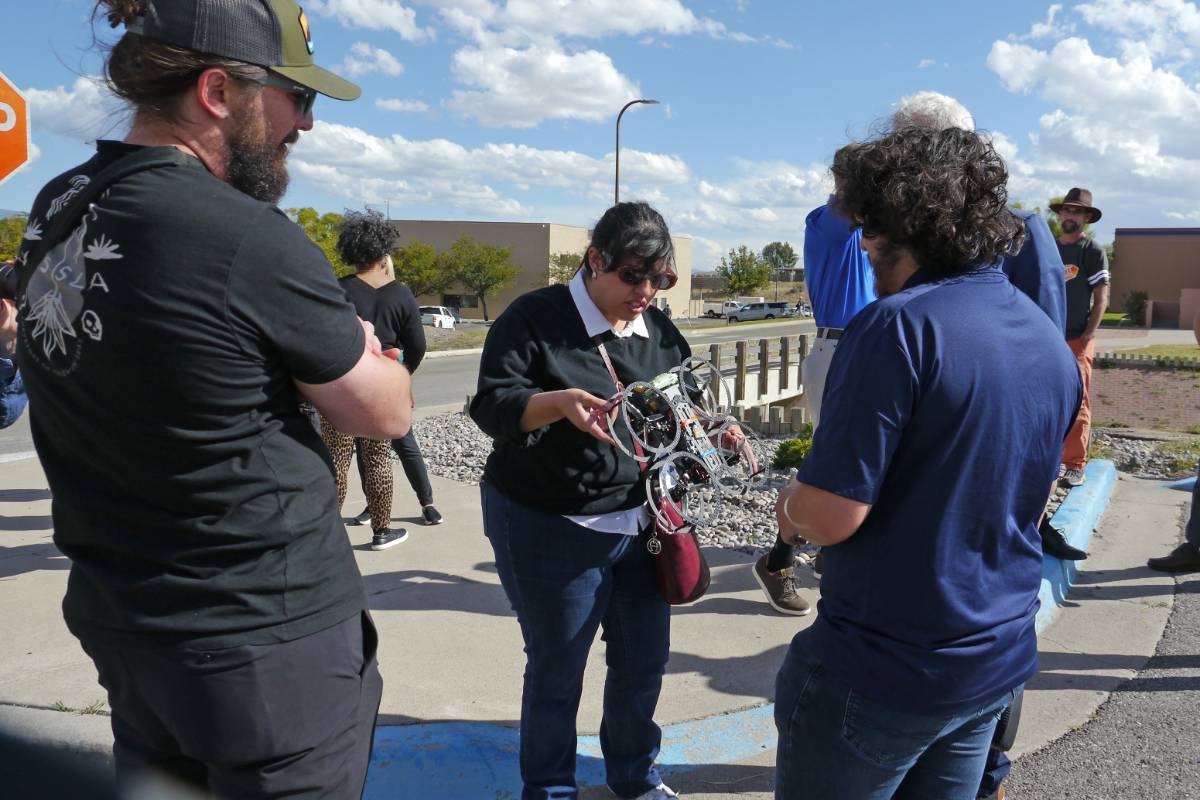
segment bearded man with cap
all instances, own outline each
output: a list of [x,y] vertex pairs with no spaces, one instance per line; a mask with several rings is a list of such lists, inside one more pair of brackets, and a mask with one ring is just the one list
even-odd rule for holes
[[1058,215],[1062,231],[1057,241],[1065,270],[1067,309],[1066,339],[1078,362],[1084,385],[1083,403],[1075,423],[1066,439],[1062,459],[1062,482],[1073,487],[1083,484],[1091,424],[1090,399],[1090,383],[1095,347],[1095,335],[1109,303],[1109,270],[1105,251],[1083,232],[1087,225],[1101,220],[1102,212],[1092,205],[1092,194],[1088,189],[1072,188],[1061,202],[1051,204],[1050,209]]
[[287,186],[286,157],[301,131],[311,130],[315,96],[355,100],[360,89],[315,65],[308,21],[292,0],[101,0],[95,10],[125,31],[105,58],[108,87],[133,107],[133,126],[123,141],[99,141],[96,156],[49,182],[34,202],[18,262],[19,356],[30,401],[32,434],[53,495],[54,541],[73,562],[63,608],[68,626],[94,662],[109,698],[118,778],[152,767],[219,797],[360,797],[382,685],[375,660],[376,642],[362,583],[339,513],[330,457],[298,406],[307,399],[343,432],[389,440],[406,434],[412,417],[409,376],[346,301],[323,254],[276,206]]

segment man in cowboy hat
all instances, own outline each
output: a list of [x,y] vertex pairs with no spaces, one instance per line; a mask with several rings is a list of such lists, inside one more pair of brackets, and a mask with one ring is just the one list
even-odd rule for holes
[[1090,430],[1090,382],[1094,352],[1094,336],[1109,302],[1109,271],[1105,251],[1083,232],[1087,225],[1101,220],[1102,212],[1092,205],[1092,194],[1088,189],[1072,188],[1061,202],[1050,204],[1050,209],[1058,215],[1062,231],[1057,241],[1065,270],[1067,309],[1066,338],[1079,363],[1084,389],[1083,402],[1075,423],[1066,439],[1062,459],[1063,468],[1062,481],[1071,487],[1083,484]]

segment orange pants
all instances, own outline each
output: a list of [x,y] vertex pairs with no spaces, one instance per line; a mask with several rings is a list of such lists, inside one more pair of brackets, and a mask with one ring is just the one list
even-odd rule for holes
[[1094,338],[1086,343],[1080,338],[1066,340],[1076,357],[1081,375],[1083,387],[1083,399],[1075,422],[1065,440],[1062,461],[1063,465],[1068,469],[1082,469],[1086,463],[1091,425],[1090,390],[1095,344]]

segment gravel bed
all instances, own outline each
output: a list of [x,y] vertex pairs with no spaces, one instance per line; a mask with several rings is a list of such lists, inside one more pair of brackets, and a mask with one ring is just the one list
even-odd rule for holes
[[1118,470],[1129,473],[1138,478],[1157,479],[1168,479],[1179,477],[1176,466],[1179,456],[1158,451],[1163,441],[1157,440],[1124,436],[1112,431],[1094,431],[1092,437],[1092,451],[1098,450],[1114,462]]
[[[485,461],[492,448],[492,441],[464,414],[459,412],[425,418],[414,425],[416,435],[430,472],[441,477],[469,484],[479,484]],[[764,482],[761,489],[722,504],[712,524],[697,529],[701,544],[755,554],[774,543],[777,530],[774,514],[774,504],[778,488],[786,483],[790,476],[782,474]],[[762,447],[764,460],[769,460],[779,445],[777,441],[763,440]]]
[[[414,426],[430,472],[441,477],[473,485],[480,481],[485,461],[493,443],[465,414],[459,412],[425,418]],[[742,497],[724,502],[712,524],[698,528],[697,532],[702,544],[756,555],[773,544],[777,529],[774,517],[774,504],[778,488],[786,483],[789,476],[780,474],[765,482],[758,491],[751,491]],[[1156,456],[1154,450],[1156,442],[1129,439],[1097,432],[1093,438],[1113,450],[1118,468],[1141,477],[1159,478],[1167,477],[1164,471],[1167,458]],[[1052,514],[1067,496],[1067,490],[1059,486],[1051,499],[1049,508]],[[764,440],[764,460],[773,456],[778,441]]]

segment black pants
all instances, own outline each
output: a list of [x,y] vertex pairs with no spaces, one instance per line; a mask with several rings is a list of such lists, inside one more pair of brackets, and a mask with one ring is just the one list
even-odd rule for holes
[[426,467],[419,445],[412,429],[402,438],[393,440],[392,446],[400,461],[408,481],[422,507],[433,503],[433,494]]
[[221,798],[361,798],[368,766],[383,683],[376,663],[377,636],[366,611],[330,628],[290,642],[206,650],[183,648],[136,649],[82,638],[80,643],[98,668],[100,683],[108,690],[118,779],[124,781],[150,767]]

